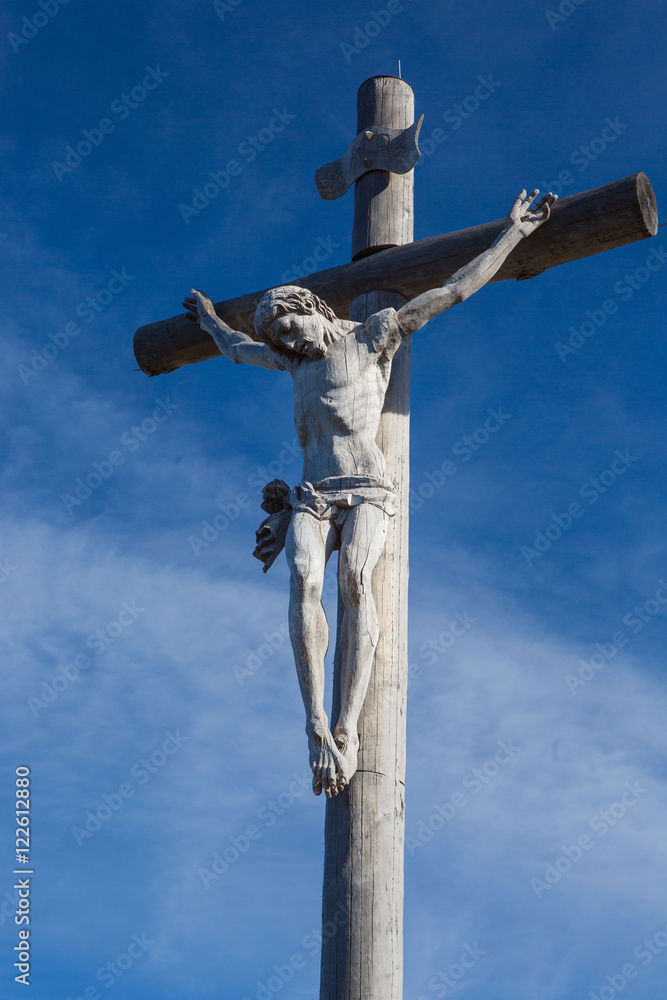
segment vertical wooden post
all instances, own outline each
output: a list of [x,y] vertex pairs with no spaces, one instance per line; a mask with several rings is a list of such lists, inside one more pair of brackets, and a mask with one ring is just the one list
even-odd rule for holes
[[[391,523],[384,552],[374,572],[373,587],[380,620],[380,637],[369,688],[359,726],[361,745],[359,769],[347,791],[326,803],[321,1000],[402,1000],[403,937],[404,793],[406,728],[409,441],[410,344],[407,340],[396,353],[377,440],[386,458],[388,475],[398,486],[401,507]],[[352,259],[413,240],[413,172],[402,175],[373,170],[356,181]],[[395,77],[375,77],[363,83],[358,93],[358,132],[376,124],[401,130],[414,122],[414,93],[407,83]],[[377,310],[391,306],[399,308],[406,300],[397,293],[370,290],[353,301],[349,318],[362,321]],[[334,667],[334,692],[339,689],[340,649],[337,643]],[[332,716],[333,729],[340,706],[334,702]]]

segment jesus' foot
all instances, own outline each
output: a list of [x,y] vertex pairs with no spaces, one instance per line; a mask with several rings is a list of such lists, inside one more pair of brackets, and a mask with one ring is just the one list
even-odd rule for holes
[[343,758],[327,726],[317,725],[309,732],[308,740],[310,759],[310,765],[313,772],[313,790],[317,796],[324,790],[327,799],[336,794],[346,786],[341,783],[344,766]]
[[357,769],[359,742],[356,732],[352,734],[343,729],[336,727],[335,738],[335,744],[342,757],[342,770],[339,779],[339,787],[343,787],[347,786]]

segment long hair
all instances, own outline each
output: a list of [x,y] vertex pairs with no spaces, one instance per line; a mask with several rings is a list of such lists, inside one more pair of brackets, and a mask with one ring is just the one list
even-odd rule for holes
[[271,339],[269,329],[274,320],[279,316],[291,313],[296,313],[307,315],[318,312],[331,321],[335,321],[337,317],[331,308],[322,300],[308,289],[297,286],[285,285],[271,289],[263,295],[256,309],[254,316],[254,327],[258,337],[272,349],[280,353],[284,353],[282,346]]

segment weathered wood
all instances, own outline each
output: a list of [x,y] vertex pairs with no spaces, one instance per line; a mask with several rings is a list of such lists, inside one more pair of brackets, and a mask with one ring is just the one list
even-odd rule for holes
[[[406,738],[408,532],[410,341],[408,337],[395,355],[377,438],[385,459],[388,474],[399,490],[399,510],[390,523],[387,540],[373,575],[373,590],[381,629],[371,677],[359,723],[360,746],[359,769],[345,793],[327,801],[325,828],[325,861],[323,895],[323,937],[320,1000],[398,1000],[402,997],[404,793]],[[370,241],[379,233],[393,242],[412,240],[413,200],[413,175],[385,174],[386,187],[369,181],[375,176],[369,173],[355,183],[355,219],[369,218],[366,230]],[[393,77],[372,78],[360,87],[358,102],[358,130],[377,124],[403,129],[413,122],[414,94],[405,82]],[[350,318],[359,322],[388,305],[398,309],[406,301],[401,295],[388,291],[364,293],[351,303]],[[337,642],[334,669],[334,690],[336,697],[340,689],[341,649]],[[333,706],[332,721],[334,727],[340,707],[337,699]],[[333,926],[338,928],[334,936],[327,931]]]
[[337,160],[321,167],[316,172],[315,181],[318,192],[323,200],[334,200],[340,198],[358,178],[372,170],[385,170],[401,174],[411,171],[419,158],[418,137],[424,115],[407,129],[390,129],[385,126],[373,126],[360,132],[350,145],[344,155]]
[[[374,254],[381,250],[411,243],[413,239],[414,172],[410,171],[397,178],[386,171],[377,170],[362,176],[355,185],[354,214],[352,240],[352,261]],[[358,91],[358,131],[367,128],[381,106],[384,119],[373,123],[389,126],[389,122],[404,120],[406,112],[405,97],[409,90],[411,98],[410,125],[414,117],[414,95],[409,87],[394,83],[392,77],[377,77],[365,82]],[[384,285],[385,290],[395,290],[392,285]],[[373,288],[367,284],[362,293]]]
[[[646,174],[638,173],[592,190],[568,196],[555,204],[549,224],[516,249],[492,280],[530,278],[549,268],[653,236],[657,231],[657,211],[654,193]],[[458,269],[488,247],[500,233],[504,219],[487,224],[394,247],[353,262],[316,273],[295,283],[310,289],[327,302],[340,318],[348,318],[351,300],[370,290],[392,290],[408,300],[444,282]],[[149,375],[165,374],[182,366],[215,357],[220,353],[211,337],[181,315],[140,327],[134,337],[135,355],[142,371]],[[253,314],[265,289],[216,304],[216,311],[232,328],[254,336]],[[400,184],[412,183],[412,173],[398,176],[376,171],[364,175],[356,184],[365,186],[369,195],[383,200],[382,217],[386,220],[393,195],[377,190],[383,177]],[[390,243],[385,223],[369,232],[369,239]],[[358,227],[354,245],[358,247],[361,231]],[[405,235],[405,218],[398,229]]]
[[[271,484],[288,497],[289,527],[283,534],[291,577],[290,630],[309,727],[309,745],[315,790],[328,793],[326,820],[321,1000],[401,1000],[407,621],[410,337],[402,338],[491,280],[531,277],[549,267],[654,235],[657,230],[655,197],[643,173],[563,200],[549,218],[549,197],[532,213],[522,191],[506,219],[413,244],[412,239],[412,176],[375,171],[356,176],[353,263],[311,276],[300,283],[330,304],[341,319],[297,289],[267,296],[259,315],[263,342],[257,344],[251,320],[262,291],[214,306],[201,292],[183,304],[199,319],[203,331],[181,316],[137,330],[135,352],[143,371],[156,375],[221,353],[231,360],[289,371],[294,381],[295,419],[304,456],[303,482],[292,491],[286,483]],[[313,619],[313,606],[323,616],[319,598],[331,531],[340,532],[339,609],[345,616],[335,655],[331,734],[323,705],[326,621]],[[358,130],[406,129],[413,121],[413,91],[400,79],[379,76],[361,85]],[[398,307],[420,295],[398,316],[373,317],[367,328],[343,322],[348,313],[355,323],[388,306]],[[342,451],[333,445],[340,416],[350,417]],[[401,502],[395,517],[386,502],[394,497],[384,473],[397,485]],[[372,583],[379,628],[367,579],[378,558]],[[456,280],[443,290],[440,286],[459,268]],[[358,732],[362,743],[358,760],[353,735]],[[376,379],[372,366],[379,365],[385,381]]]

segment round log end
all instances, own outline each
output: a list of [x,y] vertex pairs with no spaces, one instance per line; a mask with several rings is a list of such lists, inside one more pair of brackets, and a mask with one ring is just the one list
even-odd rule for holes
[[362,83],[358,89],[358,93],[362,91],[366,87],[376,81],[381,81],[390,80],[399,81],[399,83],[406,86],[410,92],[414,93],[413,88],[401,77],[390,74],[381,74],[368,78]]
[[657,235],[658,221],[658,214],[656,198],[653,188],[646,174],[640,171],[636,176],[636,186],[637,196],[646,230],[648,235],[653,236]]
[[152,328],[155,324],[148,324],[137,329],[134,336],[133,345],[134,354],[140,370],[150,377],[167,373],[172,370],[168,363],[164,363],[154,348],[154,342],[152,336]]
[[135,358],[141,371],[146,375],[151,376],[159,373],[152,370],[151,360],[146,354],[144,347],[144,339],[147,328],[145,326],[137,329],[134,335],[133,342],[133,349]]
[[155,376],[170,373],[185,365],[212,358],[220,354],[212,338],[197,325],[189,321],[186,314],[181,314],[164,321],[148,324],[139,328],[135,333],[133,344],[135,357],[140,369],[148,376]]

